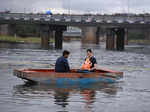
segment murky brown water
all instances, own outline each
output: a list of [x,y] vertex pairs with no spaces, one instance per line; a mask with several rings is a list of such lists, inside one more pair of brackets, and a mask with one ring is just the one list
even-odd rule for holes
[[92,48],[97,59],[99,67],[105,67],[114,69],[119,70],[124,72],[124,78],[115,84],[103,84],[89,85],[81,87],[70,87],[69,85],[66,87],[60,86],[62,87],[47,85],[25,85],[23,81],[13,76],[12,73],[13,69],[18,68],[53,68],[53,66],[49,66],[49,64],[54,64],[57,57],[61,55],[62,50],[50,50],[30,49],[27,48],[33,48],[40,47],[37,45],[32,46],[26,45],[10,45],[6,46],[1,44],[0,53],[0,112],[57,112],[150,112],[150,50],[150,46],[138,45],[131,45],[127,46],[125,52],[107,51],[105,50],[104,45],[82,45],[77,41],[69,43],[64,43],[64,49],[67,49],[71,51],[71,55],[69,59],[71,67],[76,68],[81,64],[84,58],[86,48]]

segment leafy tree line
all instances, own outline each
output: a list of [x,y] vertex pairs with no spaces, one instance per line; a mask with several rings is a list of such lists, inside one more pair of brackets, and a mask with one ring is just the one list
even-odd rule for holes
[[39,37],[40,36],[40,32],[38,27],[36,26],[38,25],[16,25],[15,32],[17,36],[24,37]]
[[[15,31],[18,36],[23,37],[40,37],[40,31],[38,26],[36,25],[16,25],[16,31]],[[146,35],[144,30],[140,29],[129,29],[128,32],[128,39],[130,40],[134,39],[132,40],[143,39],[147,39],[148,38],[147,35]],[[106,34],[107,31],[103,29],[101,29],[101,32],[103,35]]]
[[128,31],[128,39],[131,40],[138,40],[141,39],[139,40],[143,39],[147,39],[148,37],[146,36],[148,36],[144,30],[142,29],[132,29]]

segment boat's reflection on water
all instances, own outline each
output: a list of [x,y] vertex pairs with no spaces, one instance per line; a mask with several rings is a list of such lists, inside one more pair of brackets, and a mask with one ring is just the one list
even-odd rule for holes
[[[122,89],[116,85],[118,84],[105,84],[99,83],[87,85],[72,85],[74,86],[66,85],[36,85],[25,83],[27,84],[22,85],[18,85],[14,86],[14,90],[13,94],[15,98],[15,95],[17,98],[20,97],[32,99],[39,98],[43,98],[50,99],[54,104],[59,105],[63,108],[65,108],[72,100],[72,99],[70,100],[71,97],[78,96],[79,99],[75,99],[78,101],[84,102],[86,108],[90,108],[88,107],[95,102],[97,93],[101,93],[105,94],[109,96],[115,96],[117,92],[118,89]],[[54,100],[51,100],[52,99]]]

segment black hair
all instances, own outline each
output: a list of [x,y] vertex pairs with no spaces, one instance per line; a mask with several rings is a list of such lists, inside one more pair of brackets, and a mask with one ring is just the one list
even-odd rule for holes
[[92,53],[92,50],[91,49],[87,49],[87,53],[88,52]]
[[63,52],[63,57],[65,55],[69,55],[71,53],[69,51],[65,50]]

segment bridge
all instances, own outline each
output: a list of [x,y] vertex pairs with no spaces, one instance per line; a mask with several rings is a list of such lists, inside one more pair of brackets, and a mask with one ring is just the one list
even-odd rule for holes
[[125,15],[64,15],[66,14],[61,15],[59,14],[55,15],[37,14],[33,14],[13,13],[0,13],[0,25],[5,25],[7,23],[8,27],[12,33],[15,26],[15,25],[20,24],[31,24],[29,25],[36,24],[40,30],[41,34],[41,47],[44,48],[48,48],[49,46],[49,34],[51,31],[55,31],[55,48],[60,49],[62,49],[63,39],[63,33],[67,28],[67,26],[73,26],[81,28],[82,32],[82,42],[99,44],[99,37],[101,28],[103,28],[107,29],[106,49],[110,50],[114,49],[119,50],[124,50],[124,46],[125,44],[124,42],[126,33],[126,29],[134,28],[145,29],[150,29],[150,16],[146,16],[132,15],[129,16]]

